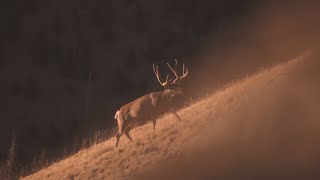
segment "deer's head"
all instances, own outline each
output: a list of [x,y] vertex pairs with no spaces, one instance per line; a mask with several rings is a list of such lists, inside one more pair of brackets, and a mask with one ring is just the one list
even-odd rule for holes
[[159,69],[158,65],[153,64],[153,69],[156,76],[160,85],[164,87],[165,88],[167,92],[169,92],[171,96],[173,96],[177,94],[182,94],[183,92],[182,88],[181,87],[181,82],[188,74],[188,67],[187,69],[183,63],[182,71],[182,75],[180,77],[178,74],[178,63],[176,58],[175,61],[175,65],[173,68],[168,62],[167,64],[169,68],[173,73],[175,77],[171,79],[169,74],[167,74],[165,82],[162,82],[160,76]]

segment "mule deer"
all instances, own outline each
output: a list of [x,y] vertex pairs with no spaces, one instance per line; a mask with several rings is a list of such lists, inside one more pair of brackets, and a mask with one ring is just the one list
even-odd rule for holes
[[117,147],[121,136],[125,134],[128,139],[132,142],[133,141],[129,133],[132,129],[132,128],[141,123],[152,121],[153,127],[153,131],[155,131],[156,121],[157,118],[165,113],[169,112],[173,114],[177,118],[180,123],[181,119],[172,107],[172,101],[174,96],[178,94],[183,94],[182,89],[179,85],[182,79],[184,79],[188,74],[188,70],[183,63],[183,72],[181,76],[178,75],[177,68],[177,60],[175,60],[175,65],[174,69],[168,62],[167,64],[169,68],[175,76],[175,78],[169,80],[169,73],[166,77],[166,81],[162,83],[160,76],[159,67],[153,64],[153,70],[160,85],[164,87],[164,90],[159,92],[153,92],[145,95],[121,107],[116,113],[114,117],[117,121],[118,125],[118,131],[116,135],[116,142],[115,146]]

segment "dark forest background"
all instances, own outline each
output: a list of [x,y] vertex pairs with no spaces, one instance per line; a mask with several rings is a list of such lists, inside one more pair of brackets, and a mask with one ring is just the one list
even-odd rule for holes
[[209,89],[214,89],[231,80],[256,71],[257,67],[271,65],[295,56],[299,51],[312,46],[317,42],[319,26],[317,19],[317,7],[312,4],[279,1],[199,0],[195,1],[169,0],[156,1],[144,0],[94,0],[90,1],[78,0],[65,1],[61,0],[14,0],[0,2],[0,97],[1,101],[0,116],[0,160],[5,159],[14,135],[19,162],[28,163],[45,150],[50,159],[57,157],[96,130],[115,128],[117,123],[113,118],[115,111],[123,105],[148,92],[162,90],[153,74],[152,63],[157,63],[166,72],[165,61],[173,62],[175,57],[190,68],[190,74],[184,86],[186,92],[182,104],[205,93]]

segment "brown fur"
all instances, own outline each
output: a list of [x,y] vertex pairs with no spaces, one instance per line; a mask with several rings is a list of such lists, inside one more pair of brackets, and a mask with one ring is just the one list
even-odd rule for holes
[[177,68],[178,63],[176,58],[175,61],[175,65],[173,68],[168,62],[167,64],[169,68],[173,73],[175,75],[175,79],[169,80],[169,74],[167,74],[166,81],[162,83],[160,76],[159,67],[153,64],[153,69],[158,81],[165,89],[165,90],[158,92],[153,92],[143,96],[123,106],[118,110],[114,116],[118,123],[118,131],[116,135],[116,148],[121,137],[124,133],[130,141],[133,141],[129,133],[136,125],[144,123],[151,119],[153,126],[153,130],[155,130],[156,123],[156,119],[160,116],[167,112],[170,112],[175,115],[178,120],[181,121],[180,117],[177,114],[172,108],[172,101],[175,95],[182,94],[182,89],[178,85],[188,74],[188,70],[183,63],[182,69],[182,73],[183,72],[181,76],[178,75]]
[[129,134],[133,127],[139,124],[142,124],[150,120],[153,124],[153,130],[155,130],[156,120],[157,118],[165,113],[169,112],[175,115],[178,120],[181,121],[180,117],[177,114],[173,109],[171,105],[172,104],[172,100],[176,94],[180,94],[182,90],[178,89],[166,89],[159,92],[153,92],[143,96],[123,106],[117,111],[115,115],[115,119],[117,119],[118,125],[118,131],[116,135],[116,148],[121,137],[124,133],[130,141],[133,141]]

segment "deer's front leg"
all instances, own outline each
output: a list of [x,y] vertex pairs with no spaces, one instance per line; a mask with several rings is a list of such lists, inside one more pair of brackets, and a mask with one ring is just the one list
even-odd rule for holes
[[175,112],[172,108],[170,112],[177,118],[180,123],[181,121],[181,119],[176,112],[176,110]]
[[155,132],[156,120],[154,120],[156,119],[152,120],[153,130],[153,134]]

